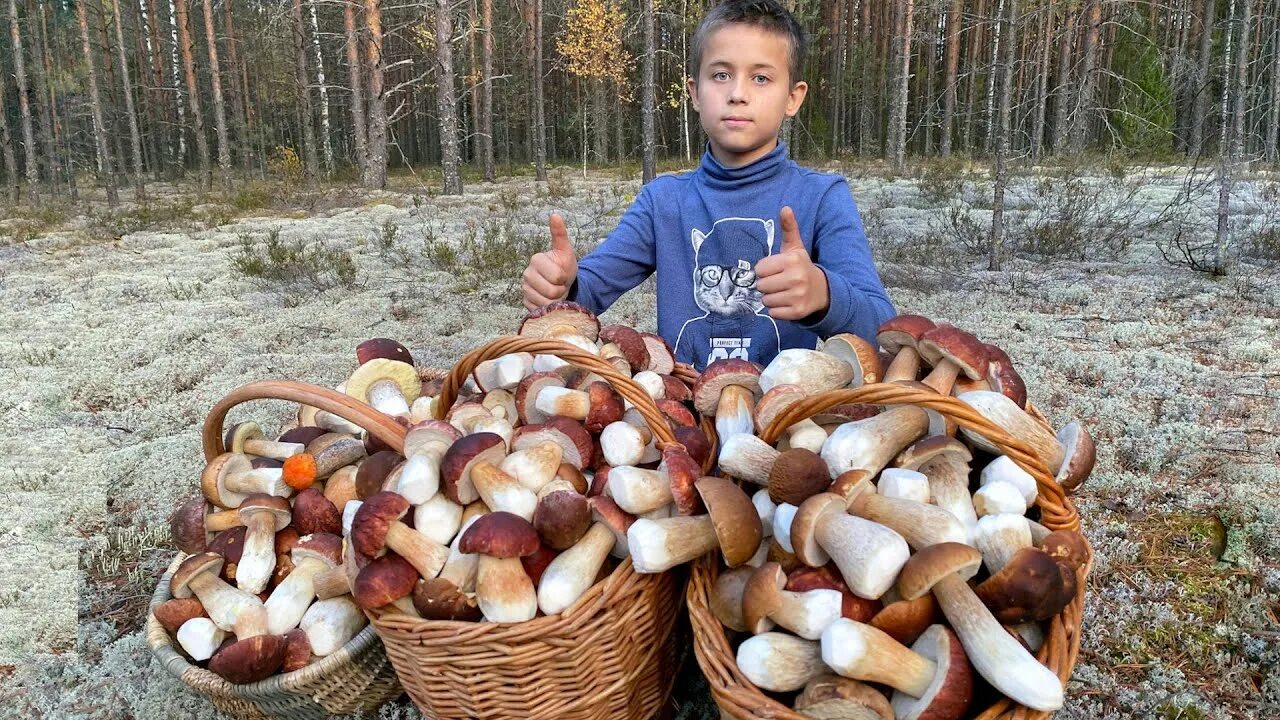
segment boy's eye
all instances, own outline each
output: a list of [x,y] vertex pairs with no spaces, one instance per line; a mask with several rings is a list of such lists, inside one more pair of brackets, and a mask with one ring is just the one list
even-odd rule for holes
[[721,71],[713,73],[713,79],[718,80],[724,80],[728,79],[728,73]]
[[754,80],[759,84],[764,84],[769,82],[769,78],[764,75],[755,75]]

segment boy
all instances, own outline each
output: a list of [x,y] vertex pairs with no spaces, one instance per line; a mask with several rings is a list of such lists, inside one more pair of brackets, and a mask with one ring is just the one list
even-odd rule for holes
[[798,167],[777,137],[784,118],[794,116],[805,99],[807,84],[798,78],[805,50],[803,34],[795,20],[776,0],[729,0],[711,9],[695,31],[691,49],[692,74],[686,85],[709,141],[697,171],[658,178],[644,186],[616,228],[594,252],[577,261],[561,216],[551,216],[551,250],[535,255],[523,275],[524,304],[530,309],[567,297],[599,314],[656,270],[658,331],[674,348],[677,360],[701,370],[718,358],[743,358],[766,366],[782,348],[815,348],[821,339],[849,331],[874,342],[877,327],[896,313],[875,269],[856,207],[843,177]]

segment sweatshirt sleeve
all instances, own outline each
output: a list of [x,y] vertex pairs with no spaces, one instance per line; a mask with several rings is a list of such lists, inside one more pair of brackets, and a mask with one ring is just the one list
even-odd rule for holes
[[820,201],[817,212],[815,236],[812,243],[812,260],[827,274],[830,302],[826,315],[803,319],[799,324],[824,339],[842,332],[852,332],[875,344],[876,329],[886,320],[894,316],[896,312],[876,269],[856,204],[845,180],[841,179],[827,190]]
[[623,294],[638,285],[654,272],[656,266],[654,220],[652,213],[652,189],[656,183],[652,182],[643,187],[616,227],[597,248],[579,260],[577,275],[567,298],[577,302],[596,313],[603,313]]

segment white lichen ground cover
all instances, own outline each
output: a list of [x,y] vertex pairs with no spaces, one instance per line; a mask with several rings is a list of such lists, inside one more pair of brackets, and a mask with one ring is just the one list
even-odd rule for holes
[[[506,179],[495,188],[473,183],[461,199],[390,192],[331,209],[246,216],[208,230],[177,226],[104,239],[76,220],[50,232],[0,245],[0,420],[8,430],[0,440],[0,717],[217,717],[211,705],[153,664],[140,631],[147,598],[172,554],[165,521],[173,505],[194,492],[201,463],[199,431],[208,408],[233,387],[259,379],[283,377],[334,386],[354,367],[354,345],[374,334],[402,339],[422,366],[446,367],[465,351],[514,329],[521,316],[517,279],[462,266],[440,271],[423,250],[424,237],[452,246],[475,239],[520,234],[536,244],[548,212],[558,208],[577,221],[583,250],[610,228],[638,183],[594,176],[554,199],[528,179]],[[945,257],[916,252],[944,210],[911,179],[887,180],[859,171],[851,179],[897,308],[964,326],[1009,351],[1028,383],[1033,400],[1055,424],[1077,417],[1090,427],[1099,445],[1099,468],[1076,499],[1096,555],[1086,609],[1084,644],[1061,718],[1280,717],[1280,541],[1274,529],[1280,525],[1280,283],[1275,270],[1245,265],[1233,276],[1217,279],[1164,264],[1141,231],[1103,261],[1013,260],[1001,273],[944,241]],[[257,242],[277,227],[280,237],[348,249],[357,270],[355,284],[318,290],[305,282],[263,283],[231,268],[244,233]],[[650,282],[624,297],[605,318],[652,329],[653,286]],[[1154,216],[1179,187],[1174,174],[1147,178],[1129,203],[1146,203]],[[677,715],[716,717],[695,677],[680,684]],[[250,405],[239,414],[275,427],[289,410],[279,402]],[[1020,181],[1013,218],[1034,203],[1034,182]],[[418,717],[404,699],[378,713],[384,717]]]

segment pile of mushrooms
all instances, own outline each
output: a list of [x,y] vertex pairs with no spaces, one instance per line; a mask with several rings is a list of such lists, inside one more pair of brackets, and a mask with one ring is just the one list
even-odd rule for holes
[[[381,337],[358,345],[355,369],[338,389],[394,418],[408,429],[401,454],[340,417],[303,405],[294,424],[270,439],[251,421],[227,428],[224,454],[209,462],[201,477],[201,495],[181,506],[170,519],[175,542],[189,556],[171,579],[172,599],[156,607],[155,615],[190,659],[238,684],[304,667],[343,646],[367,624],[366,612],[401,613],[426,619],[510,623],[564,612],[629,555],[640,572],[657,572],[719,547],[732,564],[741,564],[758,549],[763,530],[749,496],[729,480],[702,476],[711,452],[710,440],[697,426],[702,397],[675,375],[672,351],[661,338],[620,325],[602,326],[594,315],[575,303],[559,302],[529,313],[518,330],[521,336],[557,339],[598,356],[647,390],[678,443],[661,447],[642,415],[601,377],[550,355],[510,354],[479,363],[441,419],[436,419],[440,380],[422,381],[405,346]],[[697,388],[707,396],[736,392],[715,386]]]
[[854,335],[834,336],[818,350],[785,350],[754,378],[732,361],[712,363],[703,374],[704,392],[719,396],[698,398],[700,410],[715,415],[722,433],[719,468],[754,491],[752,498],[766,537],[747,562],[721,570],[708,601],[735,646],[738,669],[754,684],[811,717],[926,718],[945,720],[966,717],[979,678],[1017,703],[1049,712],[1062,706],[1064,692],[1058,677],[1035,658],[1050,621],[1073,600],[1089,550],[1078,532],[1050,531],[1039,523],[1035,479],[983,438],[961,429],[942,415],[913,406],[837,407],[790,426],[772,446],[759,437],[789,405],[816,393],[877,382],[898,383],[956,397],[1033,449],[1069,492],[1089,476],[1095,459],[1092,438],[1078,422],[1052,433],[1026,411],[1026,388],[1006,353],[955,327],[904,314],[880,327],[878,348]]

